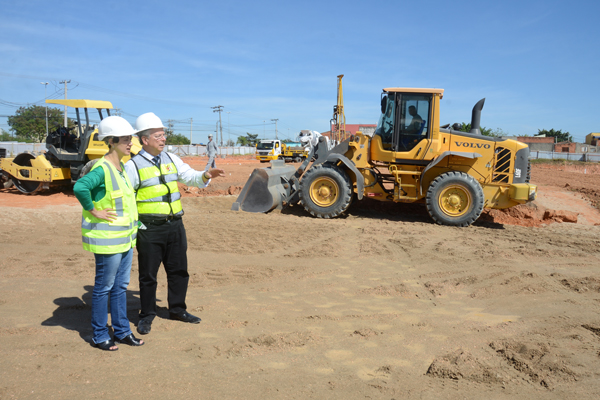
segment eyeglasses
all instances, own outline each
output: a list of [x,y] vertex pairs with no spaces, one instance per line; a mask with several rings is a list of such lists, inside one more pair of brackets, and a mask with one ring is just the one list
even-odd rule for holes
[[119,136],[113,137],[112,136],[112,140],[113,144],[124,143],[122,144],[127,144],[131,142],[132,141],[132,137],[130,134],[129,136],[125,136],[117,137]]
[[166,136],[163,132],[163,134],[157,135],[152,135],[148,136],[150,137],[157,140],[161,140],[166,138]]

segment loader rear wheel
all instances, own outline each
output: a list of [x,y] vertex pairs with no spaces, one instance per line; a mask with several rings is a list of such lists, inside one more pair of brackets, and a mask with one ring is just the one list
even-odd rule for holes
[[329,164],[323,164],[309,169],[302,178],[300,182],[300,189],[299,193],[300,201],[307,212],[316,217],[321,218],[333,218],[338,216],[346,211],[351,203],[352,193],[352,185],[347,175],[344,171],[333,165]]
[[[17,189],[23,193],[27,194],[31,194],[41,189],[43,183],[38,181],[31,181],[27,180],[19,179],[13,176],[11,179],[14,185]],[[21,153],[16,156],[13,161],[16,164],[20,166],[32,167],[31,160],[35,159],[35,155],[28,153]],[[22,170],[24,171],[22,173],[24,176],[29,174],[29,171]]]
[[472,176],[462,172],[453,171],[445,173],[439,176],[432,181],[427,192],[426,200],[427,210],[434,221],[440,225],[459,226],[465,227],[470,225],[478,219],[483,209],[484,201],[483,191],[480,185]]

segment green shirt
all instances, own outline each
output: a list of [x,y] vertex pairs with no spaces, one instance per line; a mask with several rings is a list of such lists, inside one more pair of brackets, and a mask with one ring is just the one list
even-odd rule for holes
[[84,210],[91,211],[94,207],[93,201],[94,202],[100,201],[106,194],[104,168],[95,168],[83,177],[77,180],[73,188],[74,193]]

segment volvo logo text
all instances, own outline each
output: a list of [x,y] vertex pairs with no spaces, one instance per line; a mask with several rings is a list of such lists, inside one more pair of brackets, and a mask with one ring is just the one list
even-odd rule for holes
[[491,146],[490,144],[477,143],[461,142],[455,141],[456,146],[461,147],[480,148],[488,149],[492,147]]

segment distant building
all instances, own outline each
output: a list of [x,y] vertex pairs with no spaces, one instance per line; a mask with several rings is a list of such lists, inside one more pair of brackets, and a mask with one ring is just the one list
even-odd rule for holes
[[596,146],[600,146],[600,133],[591,133],[587,135],[586,134],[586,138],[585,143],[591,145]]
[[[345,129],[348,135],[355,135],[359,131],[368,136],[372,137],[374,133],[377,126],[376,124],[346,124]],[[331,139],[331,131],[327,131],[320,134]]]
[[553,152],[573,153],[576,153],[577,144],[573,142],[570,142],[567,141],[563,142],[555,143]]
[[555,137],[549,137],[541,136],[527,137],[520,136],[515,139],[521,142],[529,145],[530,151],[554,151],[554,145]]

